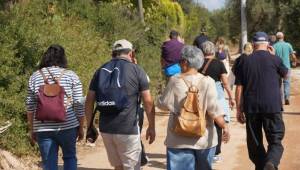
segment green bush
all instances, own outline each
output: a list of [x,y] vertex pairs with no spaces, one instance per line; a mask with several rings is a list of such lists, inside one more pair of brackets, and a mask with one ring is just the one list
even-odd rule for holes
[[[178,26],[178,28],[183,27],[183,14],[178,4],[169,1],[160,4],[157,8],[153,8],[166,16],[170,15],[170,22],[166,23],[165,19],[156,20],[159,16],[152,13],[147,19],[147,25],[146,27],[141,24],[138,17],[136,7],[128,0],[107,2],[88,0],[84,1],[80,0],[65,0],[61,1],[49,0],[44,1],[36,0],[32,0],[27,2],[17,3],[10,10],[4,11],[0,11],[0,51],[1,55],[0,60],[0,124],[7,120],[11,120],[13,124],[8,131],[0,135],[0,147],[9,150],[18,155],[35,154],[32,150],[38,151],[30,146],[27,136],[26,112],[25,103],[27,84],[30,75],[36,70],[43,52],[52,44],[60,44],[65,48],[70,69],[75,71],[79,76],[84,86],[85,93],[92,75],[99,66],[111,58],[111,46],[114,41],[125,38],[132,42],[137,49],[137,58],[139,63],[146,71],[151,79],[151,88],[153,95],[157,94],[162,83],[162,77],[160,73],[160,45],[171,28]],[[163,8],[172,7],[171,11]]]
[[0,146],[10,150],[17,154],[30,154],[32,149],[30,146],[26,136],[26,124],[25,107],[24,103],[26,95],[27,83],[29,76],[37,69],[38,63],[43,53],[49,45],[55,43],[60,44],[65,47],[70,69],[74,70],[80,77],[85,87],[86,88],[93,73],[98,66],[109,58],[109,49],[104,41],[100,38],[98,33],[94,31],[96,27],[90,22],[84,21],[75,16],[65,17],[63,13],[58,12],[53,15],[47,15],[47,3],[42,1],[34,0],[25,5],[18,4],[8,13],[1,13],[1,18],[9,17],[9,21],[1,24],[0,37],[0,51],[1,55],[0,62],[0,123],[6,120],[12,120],[13,126],[1,137]]

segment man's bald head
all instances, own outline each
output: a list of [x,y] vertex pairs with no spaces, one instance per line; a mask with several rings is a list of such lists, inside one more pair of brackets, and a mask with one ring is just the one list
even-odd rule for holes
[[277,32],[276,37],[278,38],[276,39],[283,40],[284,39],[284,35],[283,32]]

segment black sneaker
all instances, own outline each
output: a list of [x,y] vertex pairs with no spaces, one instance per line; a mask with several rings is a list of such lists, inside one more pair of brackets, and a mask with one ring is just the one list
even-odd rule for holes
[[285,105],[290,105],[290,103],[288,99],[285,99]]
[[267,162],[264,167],[264,170],[276,170],[276,169],[273,163],[271,162]]
[[146,154],[145,154],[141,156],[141,166],[145,166],[148,162],[148,158],[149,159]]

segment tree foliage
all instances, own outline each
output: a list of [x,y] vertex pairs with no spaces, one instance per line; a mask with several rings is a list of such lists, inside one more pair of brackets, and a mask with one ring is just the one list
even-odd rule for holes
[[[260,31],[264,31],[270,34],[274,34],[278,31],[283,31],[286,35],[286,39],[294,44],[298,49],[300,48],[299,43],[300,39],[299,38],[297,29],[300,22],[298,19],[299,13],[299,8],[300,0],[248,0],[247,3],[247,14],[248,32],[248,36],[250,39],[254,32]],[[229,28],[229,37],[233,39],[240,36],[240,1],[232,0],[228,0],[226,5],[226,9],[228,18]]]
[[112,43],[118,39],[127,39],[132,42],[137,50],[137,57],[139,64],[143,66],[151,79],[151,88],[154,95],[157,93],[162,79],[160,72],[160,45],[164,40],[170,29],[175,28],[183,31],[185,24],[185,17],[179,4],[170,0],[152,1],[149,7],[145,8],[146,14],[146,27],[142,25],[138,17],[135,5],[129,0],[101,1],[103,0],[47,0],[13,1],[9,6],[5,5],[8,1],[5,0],[5,4],[1,3],[2,10],[0,10],[0,82],[0,124],[7,120],[11,120],[14,124],[8,131],[0,136],[0,147],[7,149],[19,155],[30,154],[34,153],[27,139],[27,129],[24,100],[25,102],[27,83],[29,77],[37,68],[40,59],[44,51],[52,44],[60,44],[65,48],[70,69],[74,70],[79,76],[84,86],[84,91],[86,92],[89,82],[95,70],[102,64],[111,58],[111,49]]

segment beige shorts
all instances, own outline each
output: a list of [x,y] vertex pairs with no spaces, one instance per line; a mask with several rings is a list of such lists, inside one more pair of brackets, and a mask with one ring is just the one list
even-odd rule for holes
[[141,144],[140,135],[125,135],[115,134],[101,133],[101,135],[103,139],[104,146],[105,146],[108,157],[109,163],[114,167],[122,166],[124,170],[140,170],[140,165],[141,149],[142,151]]

